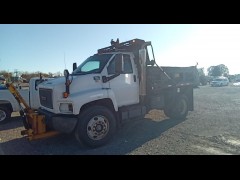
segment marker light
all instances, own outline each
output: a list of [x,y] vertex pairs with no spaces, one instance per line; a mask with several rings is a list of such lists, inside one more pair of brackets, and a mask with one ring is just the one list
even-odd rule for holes
[[69,94],[66,92],[63,93],[63,98],[67,98]]

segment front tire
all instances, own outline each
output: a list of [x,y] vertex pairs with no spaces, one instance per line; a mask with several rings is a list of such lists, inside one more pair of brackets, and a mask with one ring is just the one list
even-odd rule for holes
[[112,137],[116,130],[116,121],[115,117],[111,111],[105,107],[101,106],[93,106],[87,109],[79,115],[79,121],[75,131],[75,136],[78,141],[80,144],[89,146],[95,148],[103,145],[107,143]]
[[0,124],[6,123],[10,118],[11,116],[11,112],[5,107],[0,107]]

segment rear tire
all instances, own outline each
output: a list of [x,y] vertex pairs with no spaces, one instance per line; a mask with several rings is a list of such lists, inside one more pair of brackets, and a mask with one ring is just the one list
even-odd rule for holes
[[79,115],[79,121],[76,128],[75,132],[75,136],[78,142],[82,145],[87,145],[87,146],[95,148],[103,145],[107,143],[113,136],[116,130],[116,119],[112,112],[108,109],[106,107],[100,106],[93,106],[87,109]]
[[166,108],[163,110],[165,115],[168,117],[172,116],[171,115],[171,108]]
[[173,106],[171,107],[166,107],[164,110],[165,115],[171,118],[184,119],[185,119],[188,113],[188,98],[184,95],[180,95],[176,100]]
[[11,116],[11,112],[5,107],[0,107],[0,124],[6,123],[10,118]]

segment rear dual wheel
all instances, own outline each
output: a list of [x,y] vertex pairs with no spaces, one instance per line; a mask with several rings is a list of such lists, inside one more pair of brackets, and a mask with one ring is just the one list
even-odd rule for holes
[[173,106],[167,106],[164,110],[165,115],[171,118],[184,119],[185,119],[188,113],[188,99],[185,95],[182,95],[178,96],[176,100],[172,105]]

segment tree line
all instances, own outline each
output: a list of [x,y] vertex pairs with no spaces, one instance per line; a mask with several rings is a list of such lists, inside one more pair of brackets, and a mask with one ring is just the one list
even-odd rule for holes
[[204,68],[198,68],[198,70],[200,82],[204,82],[204,85],[206,81],[211,81],[214,77],[223,76],[228,78],[230,82],[239,81],[240,79],[239,80],[240,76],[240,72],[239,74],[230,75],[229,72],[229,70],[227,66],[223,64],[221,64],[214,66],[209,66],[211,67],[207,68],[207,75],[205,75],[204,70]]
[[223,76],[228,77],[229,75],[229,70],[227,66],[223,64],[222,64],[215,66],[211,66],[207,69],[208,73],[208,76]]
[[[233,77],[233,75],[229,75],[229,70],[227,66],[223,64],[221,64],[214,66],[210,66],[207,70],[208,75],[205,75],[204,70],[204,68],[199,68],[198,70],[200,79],[202,79],[206,76],[214,77],[218,76]],[[32,77],[36,77],[40,76],[41,73],[43,77],[58,77],[64,75],[60,72],[52,73],[51,72],[47,73],[39,72],[41,71],[33,72],[29,72],[25,71],[23,72],[18,72],[20,75],[21,79],[23,79],[27,81],[29,81]],[[13,74],[15,73],[4,71],[6,70],[2,70],[1,72],[0,70],[0,75],[9,81],[13,81],[15,76],[16,79],[16,75]]]
[[5,70],[1,70],[3,71],[0,71],[0,76],[5,78],[8,81],[24,81],[29,82],[29,80],[33,77],[40,77],[40,73],[42,76],[43,77],[47,77],[51,78],[63,76],[64,75],[60,72],[53,73],[49,72],[50,73],[44,73],[39,71],[33,72],[21,71],[23,72],[17,72],[17,76],[15,73],[6,71]]

